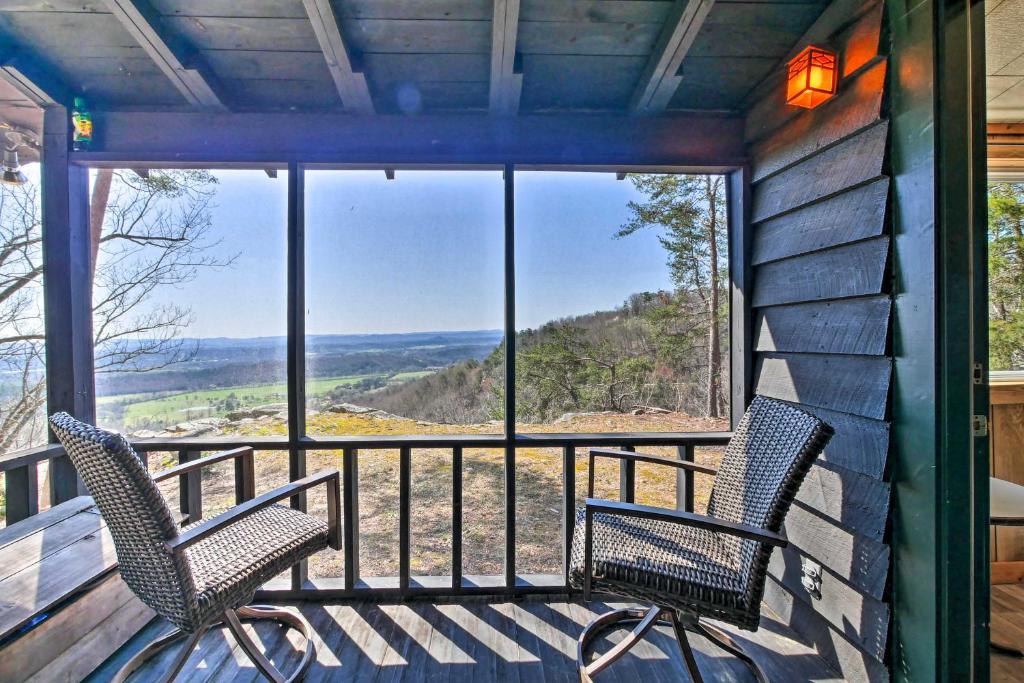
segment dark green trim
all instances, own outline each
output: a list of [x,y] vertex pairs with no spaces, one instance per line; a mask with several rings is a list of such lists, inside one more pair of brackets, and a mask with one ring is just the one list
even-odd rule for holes
[[[976,662],[989,654],[973,644],[983,639],[974,630],[975,607],[985,591],[975,591],[977,528],[973,507],[986,508],[983,493],[976,502],[975,467],[981,444],[975,444],[971,429],[974,393],[971,377],[973,355],[984,349],[984,339],[972,343],[971,331],[979,314],[974,307],[977,252],[972,252],[973,230],[983,218],[975,210],[978,195],[977,152],[971,144],[980,93],[972,92],[971,44],[982,36],[967,1],[924,0],[907,9],[907,3],[891,0],[887,6],[892,45],[891,93],[895,297],[893,429],[893,675],[896,680],[968,681],[984,667]],[[987,477],[987,461],[980,474]]]

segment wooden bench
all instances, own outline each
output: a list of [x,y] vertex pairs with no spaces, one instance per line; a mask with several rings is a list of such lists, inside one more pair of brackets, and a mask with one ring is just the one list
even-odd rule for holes
[[86,676],[155,616],[153,611],[137,599],[119,576],[113,542],[91,498],[80,496],[0,530],[0,680],[9,683],[24,681],[39,682],[78,681]]

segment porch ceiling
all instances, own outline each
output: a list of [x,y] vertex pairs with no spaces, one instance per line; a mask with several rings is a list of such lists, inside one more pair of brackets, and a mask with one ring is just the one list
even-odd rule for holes
[[[568,112],[671,114],[685,111],[732,112],[741,108],[745,97],[775,67],[828,4],[827,0],[478,0],[253,0],[243,3],[224,0],[8,0],[0,11],[0,72],[10,82],[25,72],[59,101],[82,94],[96,110],[346,111],[366,114],[461,113],[530,114]],[[17,112],[32,103],[0,89],[0,120],[38,128],[38,121],[23,121]]]
[[1024,0],[986,0],[986,60],[988,112],[988,121],[992,123],[1024,123]]

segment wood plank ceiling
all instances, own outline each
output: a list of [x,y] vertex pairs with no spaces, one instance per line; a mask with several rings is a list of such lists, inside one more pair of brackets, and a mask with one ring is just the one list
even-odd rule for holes
[[89,99],[97,109],[278,111],[303,110],[367,113],[471,112],[500,114],[592,111],[658,114],[692,110],[736,111],[756,84],[770,72],[827,4],[822,0],[435,0],[86,0],[8,0],[0,5],[0,58],[2,65],[28,62],[36,72]]

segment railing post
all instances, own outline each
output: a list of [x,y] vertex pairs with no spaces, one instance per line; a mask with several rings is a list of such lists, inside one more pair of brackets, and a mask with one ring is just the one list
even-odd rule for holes
[[[619,496],[621,502],[631,503],[635,503],[635,462],[630,460],[620,460],[620,489]],[[632,445],[625,445],[621,447],[623,451],[634,452],[636,448]]]
[[452,587],[455,592],[461,591],[462,585],[463,541],[463,451],[462,447],[453,447],[453,477],[452,500],[452,541],[453,545],[452,560]]
[[568,574],[571,557],[575,518],[575,490],[576,486],[575,447],[571,445],[563,446],[563,491],[562,514],[563,548],[563,572],[565,576],[566,584],[568,584]]
[[345,448],[343,452],[343,468],[342,475],[343,479],[344,565],[344,580],[346,590],[353,590],[357,581],[359,572],[359,514],[358,491],[358,451],[354,448]]
[[250,448],[246,454],[234,459],[235,483],[235,500],[236,504],[240,504],[255,497],[255,481],[254,458],[254,450]]
[[[687,470],[677,469],[676,498],[676,509],[682,511],[689,512],[693,512],[694,506],[694,472]],[[680,459],[688,462],[694,462],[694,455],[695,449],[692,444],[686,444],[677,447],[677,454]]]
[[24,465],[5,471],[5,512],[6,522],[8,526],[38,513],[38,466],[35,461]]
[[[179,476],[179,488],[180,510],[187,518],[187,523],[191,524],[200,521],[203,516],[203,510],[201,480],[202,472],[197,470]],[[189,451],[183,450],[178,453],[178,463],[183,463],[200,458],[203,454],[198,451]]]

